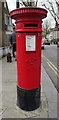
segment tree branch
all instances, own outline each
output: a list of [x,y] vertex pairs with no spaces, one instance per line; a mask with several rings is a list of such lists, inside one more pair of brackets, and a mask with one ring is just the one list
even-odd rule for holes
[[20,0],[26,8],[28,6],[26,1],[25,3],[23,0]]
[[55,0],[56,3],[59,8],[59,4],[58,1]]
[[36,5],[37,7],[38,0],[36,0]]
[[48,2],[50,5],[52,9],[51,11],[52,11],[55,16],[59,19],[58,15],[57,14],[54,9],[52,2],[51,2],[48,0]]
[[52,10],[44,4],[43,5],[51,14],[54,19],[56,23],[56,26],[58,26],[58,23],[57,18],[59,18],[55,12],[53,6],[51,2],[49,2],[49,0],[48,1],[49,5],[51,6]]

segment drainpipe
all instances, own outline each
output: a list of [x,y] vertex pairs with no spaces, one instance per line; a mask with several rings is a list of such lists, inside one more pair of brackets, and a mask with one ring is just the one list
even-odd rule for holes
[[30,5],[32,8],[32,0],[30,0]]
[[19,0],[16,0],[16,8],[19,8]]

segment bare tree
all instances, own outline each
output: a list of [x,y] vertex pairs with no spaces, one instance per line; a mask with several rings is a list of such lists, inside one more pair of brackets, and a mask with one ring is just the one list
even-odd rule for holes
[[[56,24],[55,23],[55,27],[59,28],[58,27],[59,23],[58,22],[59,16],[57,10],[58,12],[59,5],[59,1],[58,0],[54,0],[53,2],[50,0],[47,0],[46,3],[43,3],[42,1],[42,6],[44,6],[50,13],[54,19]],[[53,3],[54,2],[55,2],[55,6]],[[57,11],[55,8],[56,5]],[[49,5],[46,4],[47,2],[48,4]]]
[[29,7],[29,6],[33,7],[37,7],[38,0],[26,0],[26,3],[24,0],[20,0],[22,5],[26,6],[24,7]]
[[49,35],[51,31],[50,26],[51,26],[49,21],[46,19],[44,22],[42,29],[43,29],[42,36],[42,37],[46,37],[45,38],[48,42],[47,35]]
[[[59,26],[58,19],[59,21],[59,15],[57,11],[56,12],[55,7],[53,3],[53,2],[55,2],[56,7],[59,11],[59,1],[57,0],[53,0],[53,1],[52,3],[52,0],[46,0],[45,4],[43,0],[42,5],[43,6],[50,12],[50,13],[54,19],[55,21],[55,27],[58,28]],[[33,7],[37,7],[38,1],[39,0],[20,0],[20,4],[23,6],[24,4],[25,7],[29,7],[29,6]],[[46,4],[47,2],[48,4],[49,5]]]

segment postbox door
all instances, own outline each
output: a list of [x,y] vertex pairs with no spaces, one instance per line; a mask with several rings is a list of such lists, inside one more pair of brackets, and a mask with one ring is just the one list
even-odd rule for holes
[[41,33],[17,33],[17,39],[16,37],[17,41],[17,61],[18,75],[18,86],[21,86],[19,87],[29,89],[38,88],[40,85],[40,81],[41,67]]

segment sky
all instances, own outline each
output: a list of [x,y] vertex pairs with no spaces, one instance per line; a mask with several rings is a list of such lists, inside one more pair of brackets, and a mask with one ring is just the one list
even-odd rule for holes
[[[6,0],[8,5],[9,11],[11,11],[15,9],[16,9],[16,1],[18,0]],[[50,20],[51,22],[51,27],[54,26],[55,22],[52,22],[53,20],[52,16],[50,14],[49,12],[46,19]],[[38,0],[38,8],[40,4],[41,1],[42,3],[42,0]],[[11,3],[11,1],[12,1],[12,2]],[[41,7],[42,7],[42,6],[41,5]],[[13,20],[13,22],[14,22],[14,21]]]
[[[16,9],[16,0],[6,0],[8,5],[8,7],[10,11]],[[12,2],[11,3],[11,1],[12,1]]]

